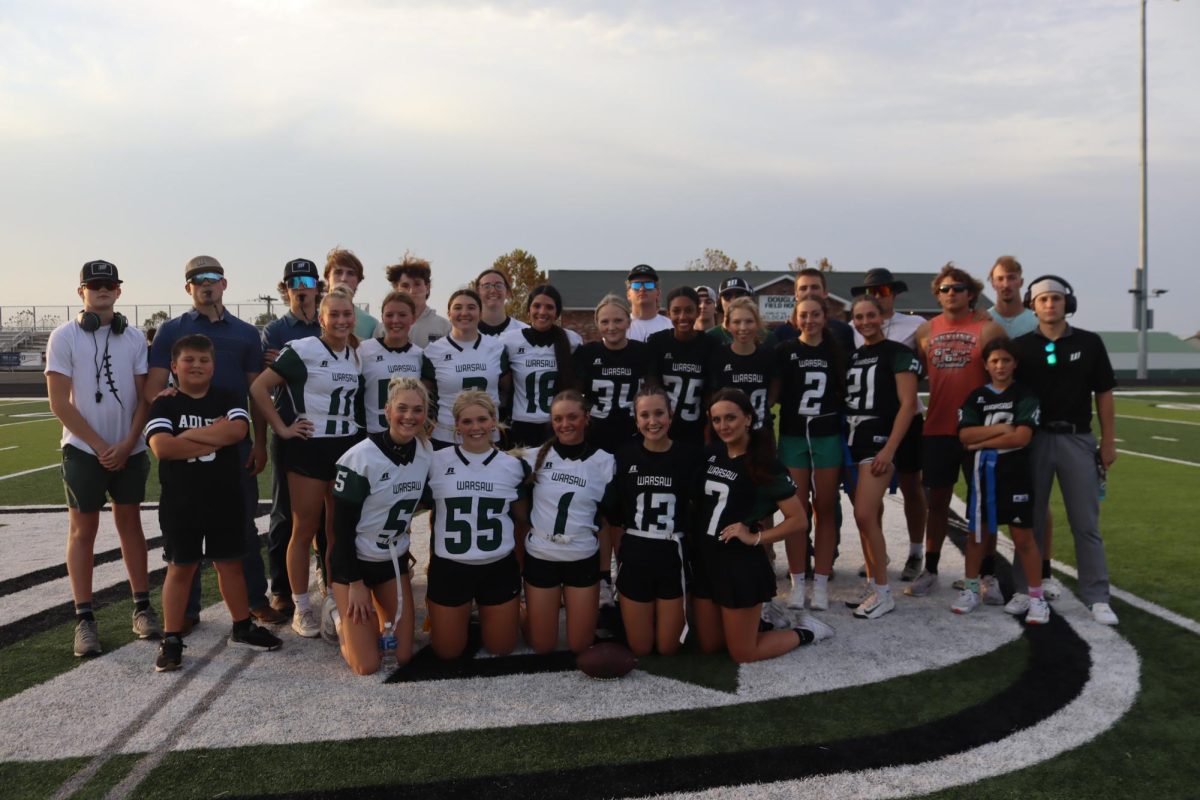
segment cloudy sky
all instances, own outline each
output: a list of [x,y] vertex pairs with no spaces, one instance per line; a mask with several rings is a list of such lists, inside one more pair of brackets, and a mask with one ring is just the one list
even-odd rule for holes
[[[0,0],[0,238],[5,256],[5,304],[70,302],[79,264],[100,256],[119,264],[127,303],[183,302],[183,263],[201,252],[221,258],[230,276],[230,303],[270,290],[288,258],[318,259],[336,243],[357,251],[369,270],[362,298],[376,305],[385,288],[381,268],[408,249],[433,261],[435,301],[515,246],[534,252],[543,268],[622,269],[639,262],[677,269],[709,247],[772,269],[797,256],[829,258],[838,270],[933,270],[949,259],[981,275],[1001,252],[1017,254],[1029,272],[1056,271],[1073,280],[1081,295],[1080,325],[1107,330],[1131,327],[1130,289],[1138,257],[1138,6],[1137,0],[829,2],[408,3],[379,1],[212,0],[202,3]],[[1187,335],[1199,329],[1192,258],[1200,245],[1200,1],[1150,0],[1151,285],[1172,290],[1157,303],[1157,328]]]

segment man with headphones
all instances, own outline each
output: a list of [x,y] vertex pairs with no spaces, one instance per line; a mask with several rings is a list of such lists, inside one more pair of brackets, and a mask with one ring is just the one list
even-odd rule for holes
[[76,319],[56,328],[48,340],[46,374],[51,411],[62,423],[62,472],[68,506],[69,528],[66,559],[76,612],[74,654],[78,657],[98,655],[102,650],[92,603],[93,549],[102,508],[109,497],[135,604],[131,629],[142,639],[160,636],[161,628],[149,601],[146,542],[139,515],[150,466],[141,434],[148,410],[142,398],[147,369],[147,347],[144,335],[113,309],[121,291],[117,268],[110,262],[99,260],[83,264],[78,291],[85,307]]
[[[1117,382],[1105,347],[1099,335],[1067,325],[1066,317],[1075,312],[1078,303],[1069,282],[1056,275],[1043,275],[1032,282],[1023,301],[1037,315],[1038,328],[1014,340],[1014,355],[1018,358],[1017,380],[1037,393],[1041,409],[1040,423],[1030,446],[1034,499],[1034,533],[1043,554],[1049,501],[1053,480],[1057,475],[1075,544],[1080,598],[1090,609],[1096,622],[1110,626],[1119,622],[1110,605],[1109,585],[1105,554],[1099,528],[1100,481],[1116,458],[1114,401],[1112,391]],[[1005,611],[1022,613],[1021,602],[1029,603],[1023,570],[1013,570],[1015,595]],[[1091,428],[1093,395],[1100,428],[1099,448]]]

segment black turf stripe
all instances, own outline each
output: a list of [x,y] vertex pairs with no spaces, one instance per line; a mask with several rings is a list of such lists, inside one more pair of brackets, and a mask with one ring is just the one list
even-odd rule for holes
[[[19,592],[49,581],[69,577],[65,563],[48,567],[0,581],[0,597]],[[121,556],[120,547],[94,554],[94,565],[98,566],[120,560]],[[148,550],[158,547],[162,544],[162,536],[146,540]]]

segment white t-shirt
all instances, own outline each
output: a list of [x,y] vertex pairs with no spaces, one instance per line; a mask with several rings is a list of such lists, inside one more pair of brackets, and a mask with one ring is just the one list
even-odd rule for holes
[[[915,334],[920,325],[927,320],[918,315],[895,313],[890,319],[884,320],[882,325],[885,339],[900,343],[911,349],[916,350]],[[854,342],[856,347],[861,347],[865,339],[854,329]]]
[[[138,328],[128,327],[120,334],[112,334],[110,325],[105,325],[93,332],[88,332],[72,320],[53,330],[48,342],[46,373],[58,373],[71,378],[71,401],[94,431],[108,444],[117,444],[129,435],[134,414],[140,400],[135,383],[135,376],[148,374],[148,350],[144,334]],[[96,455],[90,446],[63,426],[61,443]],[[146,449],[145,441],[139,436],[130,454],[138,454]]]
[[659,331],[673,328],[672,324],[668,318],[660,314],[656,314],[652,319],[644,320],[633,316],[627,335],[628,339],[645,342],[650,335]]

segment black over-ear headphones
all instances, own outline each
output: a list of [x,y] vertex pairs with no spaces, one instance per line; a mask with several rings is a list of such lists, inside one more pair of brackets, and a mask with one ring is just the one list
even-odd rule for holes
[[[91,311],[83,310],[77,315],[76,320],[77,324],[84,330],[88,332],[93,332],[99,329],[102,325],[99,315]],[[122,334],[129,326],[128,319],[122,314],[118,312],[114,312],[110,325],[111,332],[118,335]]]
[[1056,275],[1049,274],[1041,276],[1030,282],[1024,294],[1023,300],[1023,304],[1026,308],[1033,309],[1032,287],[1042,280],[1052,280],[1062,284],[1066,290],[1065,299],[1065,314],[1074,314],[1077,310],[1077,299],[1074,293],[1073,288],[1069,282],[1063,278]]

